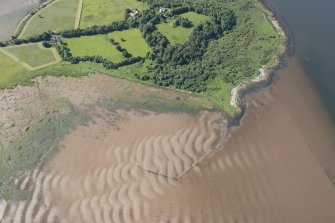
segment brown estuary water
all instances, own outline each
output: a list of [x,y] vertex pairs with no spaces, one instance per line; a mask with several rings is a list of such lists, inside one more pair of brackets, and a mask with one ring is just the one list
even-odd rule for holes
[[[310,135],[305,137],[307,142],[313,140],[318,141],[319,145],[310,143],[309,147],[319,161],[332,182],[334,183],[334,155],[335,147],[334,140],[335,132],[334,128],[335,112],[335,91],[333,86],[335,82],[335,56],[334,58],[335,46],[334,42],[335,36],[335,29],[333,28],[335,19],[335,15],[332,10],[335,6],[335,2],[328,0],[317,1],[309,0],[304,1],[300,0],[291,1],[285,0],[265,0],[266,4],[275,11],[283,21],[290,33],[291,41],[291,58],[288,59],[288,66],[284,71],[279,73],[279,82],[273,87],[279,89],[281,85],[289,86],[292,85],[296,90],[291,92],[288,88],[282,87],[283,91],[281,93],[292,106],[286,105],[290,112],[295,114],[294,121],[301,127],[301,132]],[[280,84],[284,82],[282,79],[287,79],[290,83]],[[298,79],[294,77],[301,77]]]
[[335,119],[335,90],[334,86],[335,82],[335,45],[334,41],[335,37],[335,30],[334,26],[335,16],[334,11],[335,5],[335,1],[329,0],[263,0],[279,14],[284,21],[293,36],[295,52],[295,56],[300,63],[307,75],[306,76],[311,80],[313,85],[316,89],[318,95],[322,100],[334,121]]
[[[49,163],[27,173],[16,183],[16,187],[33,191],[30,199],[18,201],[0,201],[0,222],[59,222],[196,223],[335,223],[335,130],[332,120],[332,83],[334,83],[332,55],[324,53],[335,46],[330,40],[332,29],[329,33],[317,31],[317,24],[324,22],[331,27],[331,6],[335,4],[329,0],[316,1],[308,0],[268,0],[270,5],[283,17],[294,38],[295,54],[287,59],[287,66],[279,71],[272,86],[247,97],[247,111],[239,126],[227,135],[228,127],[224,115],[218,112],[203,111],[192,115],[180,112],[176,113],[135,112],[127,110],[109,111],[100,102],[115,101],[122,95],[132,99],[146,93],[161,94],[172,100],[192,100],[187,96],[148,87],[101,75],[91,75],[83,78],[49,77],[36,79],[36,85],[29,87],[19,87],[12,90],[0,91],[1,127],[8,121],[17,121],[13,128],[1,128],[0,137],[12,135],[14,129],[31,122],[35,116],[42,117],[48,101],[62,98],[78,109],[94,113],[95,121],[78,127],[59,142],[59,151]],[[28,117],[16,111],[26,111],[21,107],[22,102],[27,102],[26,109],[30,113]]]

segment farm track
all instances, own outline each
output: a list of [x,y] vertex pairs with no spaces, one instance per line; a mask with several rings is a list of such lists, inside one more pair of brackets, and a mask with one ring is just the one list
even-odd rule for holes
[[80,27],[80,22],[82,13],[83,5],[83,1],[85,0],[79,0],[78,9],[76,16],[76,20],[75,23],[74,28],[77,29]]

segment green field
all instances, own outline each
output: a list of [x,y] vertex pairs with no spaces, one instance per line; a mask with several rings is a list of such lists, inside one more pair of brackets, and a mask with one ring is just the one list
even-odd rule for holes
[[179,16],[183,17],[181,18],[186,18],[190,20],[195,25],[197,25],[208,20],[208,17],[194,12],[189,12],[185,13]]
[[158,31],[164,35],[169,41],[172,45],[174,45],[178,43],[184,43],[189,37],[192,32],[192,28],[185,28],[180,26],[178,27],[173,27],[172,22],[167,22],[169,23],[164,23],[157,25],[157,27]]
[[27,69],[26,69],[22,66],[7,56],[0,51],[0,69],[1,67],[0,76],[0,86],[8,83],[16,79],[18,76],[19,75],[27,71]]
[[125,9],[129,8],[130,9],[134,9],[143,10],[149,8],[145,3],[135,0],[85,0],[83,6],[82,14],[80,24],[81,28],[89,27],[95,25],[105,25],[110,23],[114,21],[120,21],[125,19]]
[[20,61],[26,63],[32,67],[37,67],[54,62],[57,60],[52,50],[50,49],[45,48],[40,44],[25,44],[27,45],[22,45],[11,47],[9,47],[5,48],[5,50],[16,56]]
[[73,56],[77,57],[88,56],[101,56],[113,62],[120,62],[124,60],[125,59],[122,55],[110,41],[107,35],[98,35],[94,36],[84,36],[77,38],[71,38],[65,39],[65,41],[68,45]]
[[113,38],[116,42],[120,43],[121,47],[125,49],[131,54],[136,57],[137,56],[145,57],[146,55],[150,50],[149,46],[148,45],[145,41],[139,29],[129,29],[131,30],[120,31],[116,31],[108,34],[108,37]]
[[[161,33],[169,40],[172,45],[174,45],[178,43],[184,43],[189,37],[193,30],[193,28],[185,28],[180,26],[176,27],[173,27],[174,18],[168,21],[168,22],[157,25],[157,30]],[[193,24],[195,26],[207,20],[209,18],[208,17],[193,12],[189,12],[181,15],[179,16],[181,17],[189,19]]]
[[42,10],[34,15],[28,22],[21,33],[20,38],[25,38],[30,36],[37,35],[50,30],[53,31],[61,31],[70,29],[74,29],[76,17],[79,1],[80,0],[57,0],[52,3]]
[[207,91],[203,93],[204,97],[208,100],[216,104],[221,108],[225,108],[223,109],[230,114],[233,114],[235,109],[230,103],[231,95],[231,91],[233,87],[232,84],[226,83],[220,79],[218,76],[217,78],[211,79],[207,82],[207,87],[208,87]]

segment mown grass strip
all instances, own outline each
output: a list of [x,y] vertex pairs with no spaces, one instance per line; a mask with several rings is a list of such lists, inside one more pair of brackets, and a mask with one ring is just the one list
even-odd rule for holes
[[80,25],[81,16],[82,14],[83,4],[83,0],[79,0],[78,10],[77,12],[75,26],[75,27],[73,28],[78,29]]

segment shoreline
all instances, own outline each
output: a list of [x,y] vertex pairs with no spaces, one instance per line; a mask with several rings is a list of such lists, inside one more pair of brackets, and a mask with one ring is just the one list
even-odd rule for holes
[[[19,21],[15,30],[12,36],[16,38],[20,38],[21,35],[27,25],[27,24],[31,19],[33,17],[40,11],[50,4],[56,0],[51,0],[44,2],[40,2],[37,6],[31,9],[31,11],[28,11],[26,15]],[[11,39],[8,39],[4,41],[7,41]]]
[[280,54],[275,58],[276,62],[272,67],[263,66],[259,68],[260,74],[253,79],[245,83],[238,85],[231,90],[231,99],[230,103],[238,110],[233,116],[231,120],[231,126],[239,126],[242,119],[247,110],[246,97],[252,94],[270,87],[275,84],[277,75],[280,70],[286,67],[287,58],[293,55],[294,51],[293,38],[293,34],[289,30],[283,18],[279,16],[273,8],[269,4],[266,0],[260,0],[258,1],[261,6],[263,11],[277,32],[283,39],[283,43],[279,46],[282,50]]
[[[32,18],[42,11],[44,9],[48,7],[57,0],[50,0],[46,2],[41,4],[34,10],[25,17],[21,22],[24,20],[25,20],[22,27],[21,28],[20,23],[18,29],[17,27],[17,32],[16,31],[15,35],[17,38],[22,38],[22,36],[26,30],[28,25],[30,24]],[[18,31],[20,33],[17,33]]]
[[[267,2],[266,0],[258,0],[254,3],[261,7],[260,8],[275,30],[280,37],[278,38],[283,38],[283,42],[279,43],[279,47],[281,52],[274,58],[275,64],[271,67],[264,67],[259,68],[260,74],[253,79],[242,84],[235,86],[231,91],[230,102],[236,109],[235,113],[230,114],[226,111],[219,107],[219,109],[223,111],[231,122],[231,126],[239,125],[240,121],[246,112],[246,108],[245,97],[250,94],[254,93],[260,90],[263,90],[268,87],[272,86],[275,80],[276,73],[280,70],[286,66],[286,58],[292,54],[293,45],[292,40],[292,35],[289,31],[283,20]],[[34,14],[29,13],[27,16],[22,19],[18,27],[17,26],[17,31],[21,29],[20,33],[14,33],[19,36],[23,35],[25,29],[33,17],[45,8],[52,4],[56,0],[50,0],[40,5],[34,10],[33,9]],[[178,89],[173,89],[179,92],[186,92]],[[80,0],[79,4],[83,2]],[[78,8],[77,17],[79,10]],[[21,23],[24,21],[22,25]]]

